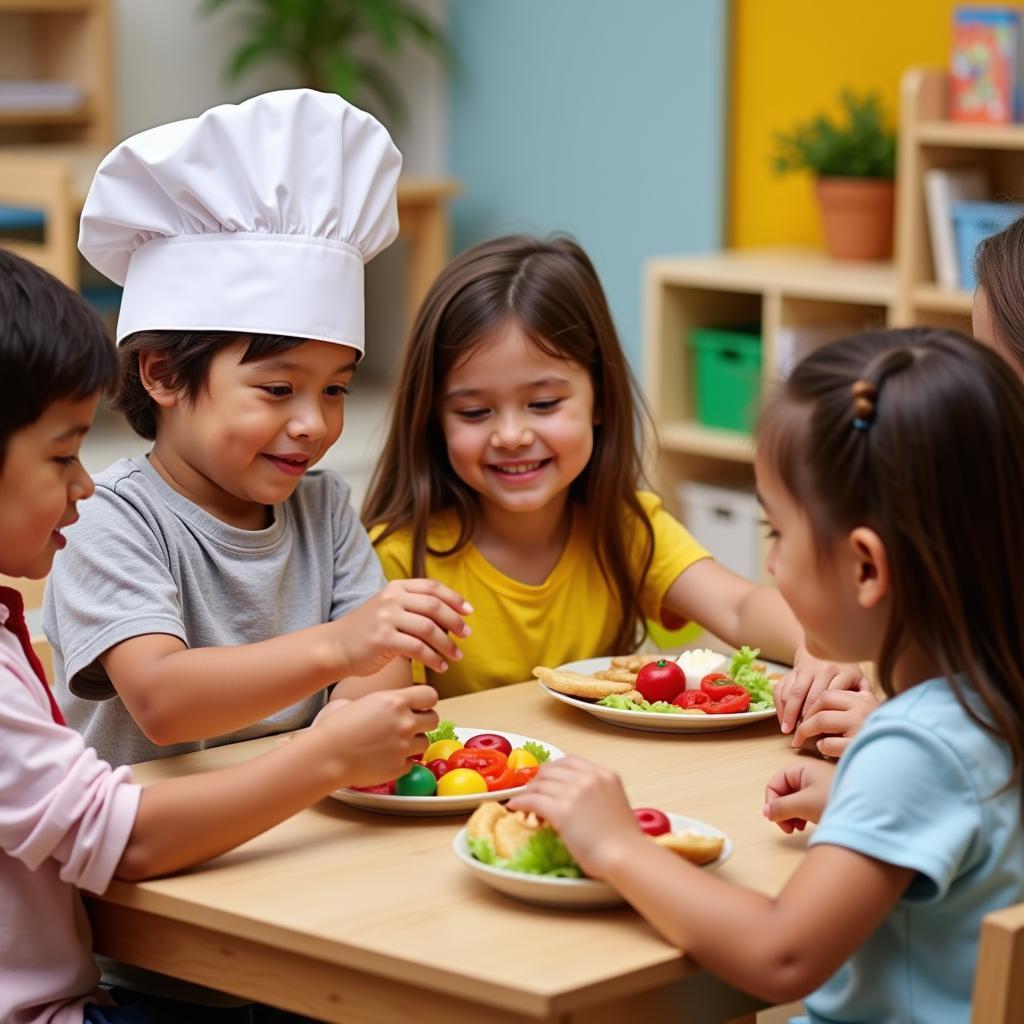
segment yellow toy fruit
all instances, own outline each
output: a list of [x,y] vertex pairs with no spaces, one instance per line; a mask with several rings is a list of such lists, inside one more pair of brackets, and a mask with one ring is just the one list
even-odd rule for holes
[[535,756],[527,750],[523,748],[516,748],[508,757],[508,766],[515,769],[538,766],[538,762]]
[[430,744],[422,756],[422,763],[426,764],[433,760],[440,759],[447,760],[455,750],[463,749],[463,745],[460,741],[451,739],[444,739],[438,740]]
[[486,793],[488,789],[487,784],[482,775],[474,770],[463,768],[456,768],[443,775],[438,781],[437,796],[459,796]]

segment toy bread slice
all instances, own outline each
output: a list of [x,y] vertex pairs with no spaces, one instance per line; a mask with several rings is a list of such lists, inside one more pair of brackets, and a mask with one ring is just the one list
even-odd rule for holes
[[595,672],[593,678],[606,681],[629,683],[631,686],[635,686],[638,674],[625,669],[617,669],[616,668]]
[[550,688],[564,694],[591,700],[599,700],[607,696],[624,693],[634,688],[630,683],[601,680],[575,672],[541,667],[535,667],[532,674]]
[[721,854],[725,840],[720,836],[708,836],[692,831],[680,833],[667,833],[652,837],[654,842],[673,851],[696,865],[707,864],[717,859]]
[[611,665],[613,669],[624,669],[636,673],[645,665],[651,662],[658,660],[664,656],[657,654],[632,654],[628,655],[613,656],[611,659]]

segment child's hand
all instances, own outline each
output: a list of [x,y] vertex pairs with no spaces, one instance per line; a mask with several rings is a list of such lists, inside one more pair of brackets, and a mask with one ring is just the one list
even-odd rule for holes
[[825,690],[850,690],[860,692],[870,692],[870,686],[857,665],[839,665],[814,658],[801,646],[797,652],[793,669],[774,688],[774,698],[777,714],[783,734],[792,732],[798,721],[805,713],[805,708],[810,707]]
[[426,732],[438,724],[438,716],[433,709],[439,697],[431,686],[418,685],[396,690],[374,692],[351,702],[328,703],[314,721],[309,733],[328,741],[337,753],[338,786],[370,786],[398,777],[409,769],[409,757],[421,755],[427,747]]
[[836,690],[827,688],[812,704],[806,706],[805,714],[793,737],[792,746],[799,747],[814,736],[824,736],[816,744],[816,748],[823,756],[839,758],[870,714],[880,703],[871,691]]
[[418,661],[437,672],[446,671],[447,659],[458,660],[462,656],[449,634],[466,637],[472,632],[460,616],[471,612],[472,608],[459,594],[442,584],[426,579],[391,581],[376,595],[360,607],[332,623],[336,629],[345,675],[366,676],[373,675],[398,656]]
[[835,768],[833,764],[809,759],[803,759],[788,765],[773,776],[766,788],[763,812],[768,819],[777,823],[784,833],[790,834],[795,830],[803,830],[807,822],[818,822],[826,804]]
[[603,877],[604,865],[619,854],[622,847],[635,841],[644,842],[644,835],[638,828],[618,775],[612,771],[572,756],[544,763],[524,793],[509,802],[509,809],[534,812],[554,827],[586,874],[595,878]]

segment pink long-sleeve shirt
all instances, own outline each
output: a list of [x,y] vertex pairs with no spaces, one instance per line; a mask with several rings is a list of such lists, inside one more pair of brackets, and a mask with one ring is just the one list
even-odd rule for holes
[[[45,688],[34,673],[16,637],[7,628],[0,628],[0,1020],[6,1024],[81,1024],[85,1002],[106,1002],[97,991],[99,974],[91,955],[91,931],[78,889],[101,894],[108,885],[121,858],[135,820],[141,791],[126,766],[113,771],[74,731],[54,721]],[[8,608],[0,602],[0,627],[7,621]]]

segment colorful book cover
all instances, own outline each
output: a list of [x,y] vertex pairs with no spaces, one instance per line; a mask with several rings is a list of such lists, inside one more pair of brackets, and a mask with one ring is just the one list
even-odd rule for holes
[[1022,22],[1020,6],[986,8],[957,7],[954,16],[950,99],[950,116],[953,120],[983,123],[1008,123],[1021,118],[1022,74],[1021,30]]

